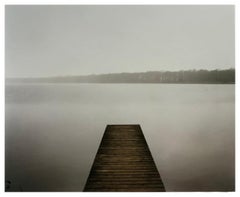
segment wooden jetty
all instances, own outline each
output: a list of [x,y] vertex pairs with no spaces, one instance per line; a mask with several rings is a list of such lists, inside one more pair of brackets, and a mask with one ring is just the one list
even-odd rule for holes
[[140,125],[109,125],[107,126],[100,145],[93,164],[87,181],[84,190],[86,192],[164,192],[165,190],[164,186],[149,149],[142,131]]

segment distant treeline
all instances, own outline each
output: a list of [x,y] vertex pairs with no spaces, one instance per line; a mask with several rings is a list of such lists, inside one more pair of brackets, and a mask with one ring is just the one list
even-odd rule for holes
[[137,73],[121,73],[101,74],[97,75],[77,76],[48,77],[44,78],[15,78],[7,79],[7,82],[34,82],[65,83],[172,83],[207,84],[231,84],[235,83],[235,69],[227,69],[225,70],[196,70],[174,71],[153,71]]

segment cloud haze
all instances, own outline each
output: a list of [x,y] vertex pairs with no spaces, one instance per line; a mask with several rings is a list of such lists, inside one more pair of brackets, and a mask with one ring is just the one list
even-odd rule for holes
[[6,10],[6,77],[31,77],[61,75],[77,75],[119,72],[139,72],[151,70],[159,70],[204,69],[222,69],[234,67],[234,6],[129,6],[89,6],[85,5],[63,6],[43,6],[7,5]]

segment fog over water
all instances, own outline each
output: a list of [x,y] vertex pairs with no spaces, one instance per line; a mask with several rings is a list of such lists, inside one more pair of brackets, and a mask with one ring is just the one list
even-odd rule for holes
[[106,126],[108,124],[140,124],[150,149],[167,191],[229,191],[234,190],[235,174],[234,170],[235,114],[234,85],[217,85],[155,84],[6,84],[6,107],[5,158],[5,171],[6,179],[11,181],[11,191],[82,191]]
[[[233,191],[235,186],[235,85],[181,84],[101,84],[8,83],[10,77],[25,78],[60,76],[75,76],[106,73],[132,73],[152,71],[175,71],[201,69],[209,70],[235,68],[235,5],[83,5],[5,5],[5,76],[6,80],[5,101],[5,174],[9,191],[82,191],[107,124],[140,124],[167,191]],[[216,78],[207,76],[210,81],[176,81],[186,83],[218,83],[234,82],[234,80],[219,80],[219,74]],[[174,81],[163,81],[169,83]]]

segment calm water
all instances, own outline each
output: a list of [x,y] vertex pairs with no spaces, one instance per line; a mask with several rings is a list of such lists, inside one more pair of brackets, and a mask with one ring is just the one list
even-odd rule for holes
[[234,85],[193,85],[139,84],[12,84],[6,84],[6,100],[5,171],[6,179],[11,181],[10,190],[37,191],[81,191],[84,186],[105,128],[107,124],[140,124],[164,183],[167,191],[226,191],[233,190],[235,178],[234,171],[235,154],[234,147],[235,114]]

